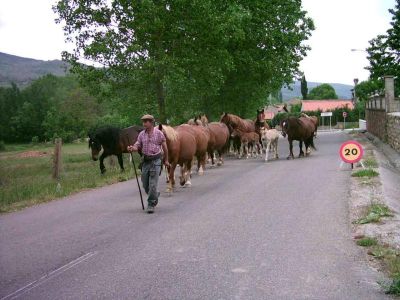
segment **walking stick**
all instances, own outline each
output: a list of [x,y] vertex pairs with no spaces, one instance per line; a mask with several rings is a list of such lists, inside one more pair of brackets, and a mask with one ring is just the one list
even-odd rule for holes
[[139,182],[136,168],[133,156],[133,153],[132,152],[130,153],[132,161],[135,174],[138,187],[140,195],[141,202],[142,208],[144,211],[144,206],[142,194],[141,189]]

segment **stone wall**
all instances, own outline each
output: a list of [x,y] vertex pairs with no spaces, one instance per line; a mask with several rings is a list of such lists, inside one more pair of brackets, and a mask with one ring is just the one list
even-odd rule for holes
[[400,99],[395,97],[394,90],[394,76],[385,76],[385,89],[384,93],[376,93],[369,98],[366,102],[366,111],[367,131],[374,135],[384,142],[388,143],[393,148],[400,153]]
[[387,130],[387,141],[390,146],[397,151],[400,152],[400,112],[395,112],[393,113],[388,113],[386,118],[387,120],[386,128]]
[[371,133],[376,136],[383,141],[386,141],[386,115],[387,115],[385,110],[378,110],[366,109],[367,131]]

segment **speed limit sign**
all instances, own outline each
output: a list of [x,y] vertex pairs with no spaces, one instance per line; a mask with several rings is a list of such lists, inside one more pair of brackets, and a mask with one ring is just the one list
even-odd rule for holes
[[344,162],[353,164],[359,162],[363,156],[363,149],[360,143],[352,140],[346,142],[341,145],[340,152],[339,152],[341,157]]
[[343,118],[346,118],[347,116],[347,112],[344,111],[343,114]]

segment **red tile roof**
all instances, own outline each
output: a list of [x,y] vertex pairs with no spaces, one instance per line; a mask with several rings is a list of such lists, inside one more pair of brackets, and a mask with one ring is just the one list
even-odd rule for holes
[[338,108],[345,108],[347,105],[347,108],[351,110],[354,109],[353,101],[349,100],[302,100],[302,106],[301,111],[316,111],[320,110],[324,112],[337,109]]

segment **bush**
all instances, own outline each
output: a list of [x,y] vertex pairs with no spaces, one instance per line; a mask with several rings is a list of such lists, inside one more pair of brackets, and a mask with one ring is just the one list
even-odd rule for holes
[[0,140],[0,151],[5,151],[6,149],[6,147],[4,141]]
[[34,145],[39,143],[39,137],[37,136],[33,136],[31,140],[31,143],[34,144]]
[[372,246],[377,245],[377,240],[373,238],[369,238],[368,237],[361,239],[356,242],[357,244],[358,245],[364,247],[368,247]]

